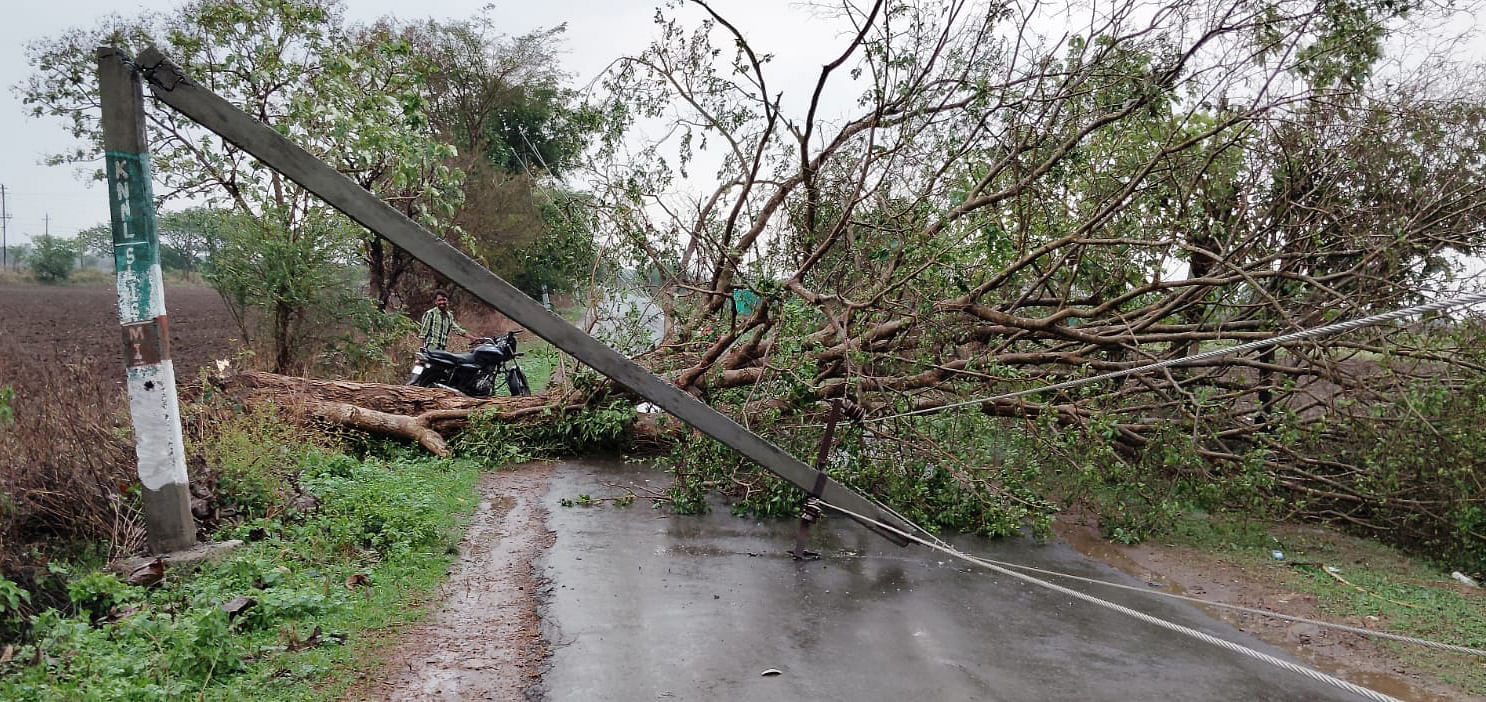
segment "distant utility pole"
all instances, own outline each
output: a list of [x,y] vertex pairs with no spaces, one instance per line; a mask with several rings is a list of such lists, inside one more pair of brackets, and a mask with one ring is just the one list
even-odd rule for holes
[[10,217],[6,208],[6,186],[0,183],[0,270],[8,270],[8,220]]
[[44,235],[49,236],[49,212],[44,215]]
[[167,323],[145,127],[141,77],[119,49],[101,47],[96,51],[104,137],[105,160],[117,278],[117,288],[127,385],[149,547],[157,553],[180,551],[196,544],[175,377],[169,350]]

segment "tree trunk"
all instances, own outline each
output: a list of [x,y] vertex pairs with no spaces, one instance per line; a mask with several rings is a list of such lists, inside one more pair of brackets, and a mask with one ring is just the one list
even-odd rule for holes
[[289,369],[291,359],[290,344],[290,324],[292,311],[287,304],[281,302],[275,305],[274,316],[275,370],[280,373],[285,372]]
[[220,386],[243,394],[287,398],[298,395],[312,397],[319,400],[349,404],[381,412],[404,415],[416,415],[435,410],[473,410],[487,408],[502,414],[535,408],[539,409],[555,405],[554,398],[544,395],[521,397],[497,397],[475,398],[439,388],[303,378],[258,371],[241,371],[222,380]]
[[[257,371],[244,371],[214,379],[214,383],[248,405],[271,403],[287,413],[290,419],[304,423],[327,422],[361,431],[417,442],[438,456],[450,455],[446,439],[467,426],[471,416],[478,411],[500,422],[545,422],[549,411],[581,409],[589,401],[613,396],[598,393],[585,399],[556,393],[521,397],[497,397],[475,398],[438,388],[302,378]],[[641,414],[631,430],[635,440],[657,445],[669,441],[684,429],[679,422],[663,420],[660,414]]]
[[379,311],[385,311],[390,297],[390,286],[385,276],[385,249],[387,245],[380,237],[372,236],[366,240],[366,259],[368,274],[368,286],[370,295],[375,301]]

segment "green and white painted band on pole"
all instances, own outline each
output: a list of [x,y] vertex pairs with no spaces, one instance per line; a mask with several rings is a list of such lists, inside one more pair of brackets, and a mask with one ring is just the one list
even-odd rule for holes
[[100,48],[97,53],[104,133],[105,161],[114,245],[123,355],[149,545],[154,552],[163,553],[182,550],[195,545],[195,524],[190,509],[190,497],[174,372],[169,351],[169,339],[144,121],[142,84],[135,68],[118,49]]

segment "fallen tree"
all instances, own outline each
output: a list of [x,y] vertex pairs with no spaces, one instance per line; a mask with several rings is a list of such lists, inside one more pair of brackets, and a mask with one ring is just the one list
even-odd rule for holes
[[[283,411],[288,419],[302,423],[319,422],[417,443],[438,457],[451,455],[447,440],[469,425],[477,415],[489,421],[519,424],[549,421],[556,412],[580,410],[616,396],[606,390],[580,394],[565,388],[525,397],[472,397],[440,388],[305,378],[248,370],[219,375],[213,379],[214,385],[248,406],[271,404]],[[675,436],[680,425],[654,413],[640,413],[630,428],[631,439],[637,442],[665,443]]]
[[[972,401],[1407,306],[1478,287],[1459,261],[1486,246],[1486,188],[1481,187],[1486,98],[1439,70],[1392,82],[1372,80],[1382,43],[1403,9],[1296,0],[1147,8],[1127,2],[1082,18],[1074,7],[1050,26],[1087,26],[1087,34],[1043,38],[1019,30],[1045,21],[1049,6],[947,2],[876,2],[839,10],[854,28],[806,101],[781,101],[763,59],[733,26],[698,2],[708,19],[692,33],[664,17],[665,35],[642,54],[616,63],[607,80],[615,116],[673,118],[679,139],[640,149],[599,149],[588,202],[615,286],[644,280],[665,313],[665,336],[643,363],[799,456],[814,452],[826,399],[843,399],[863,425],[840,435],[831,469],[860,475],[859,487],[941,526],[1009,534],[1074,502],[1093,502],[1113,535],[1135,540],[1185,509],[1231,506],[1323,520],[1485,564],[1486,502],[1474,405],[1483,376],[1482,324],[1468,317],[1424,318],[1015,401]],[[732,486],[782,514],[797,504],[735,455],[700,442],[676,460],[699,485]],[[392,430],[425,443],[477,409],[402,404],[389,411],[313,393],[316,399],[412,418],[406,421],[312,403],[308,414]],[[724,152],[715,190],[678,207],[675,175],[706,145]],[[853,113],[824,115],[820,98],[828,83],[861,96]],[[914,491],[946,475],[942,493]],[[724,32],[734,52],[709,47]]]
[[[618,61],[605,78],[615,116],[668,120],[674,127],[645,144],[617,143],[593,162],[593,213],[612,268],[643,272],[666,319],[666,338],[644,360],[651,368],[799,455],[813,455],[828,398],[847,401],[865,422],[844,436],[838,470],[855,471],[903,509],[914,499],[936,523],[1008,534],[1073,502],[1093,503],[1111,533],[1137,540],[1188,508],[1261,510],[1319,520],[1486,565],[1486,481],[1477,434],[1453,434],[1486,406],[1470,404],[1486,370],[1480,349],[1486,325],[1466,314],[1425,318],[1252,352],[1073,390],[976,403],[986,398],[1382,312],[1480,289],[1464,259],[1486,249],[1486,188],[1482,187],[1486,102],[1471,72],[1439,55],[1405,69],[1384,60],[1385,42],[1431,11],[1420,4],[1343,4],[1312,1],[1082,5],[882,0],[818,11],[840,21],[839,49],[802,92],[776,69],[768,52],[703,1],[661,14],[662,35],[642,53]],[[683,462],[706,483],[738,486],[764,509],[792,509],[748,465],[699,444]],[[1002,515],[955,522],[913,490],[915,480],[949,472],[970,513]],[[722,161],[707,189],[689,193],[703,160]],[[1029,27],[1075,27],[1043,36]]]

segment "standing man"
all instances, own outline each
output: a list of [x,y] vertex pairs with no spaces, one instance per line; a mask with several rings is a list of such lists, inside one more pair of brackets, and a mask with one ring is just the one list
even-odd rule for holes
[[424,348],[436,350],[446,350],[449,334],[451,329],[470,341],[477,339],[454,321],[452,314],[447,311],[449,300],[448,294],[443,290],[434,290],[434,306],[425,312],[421,319],[419,337]]

